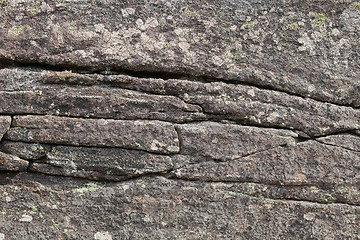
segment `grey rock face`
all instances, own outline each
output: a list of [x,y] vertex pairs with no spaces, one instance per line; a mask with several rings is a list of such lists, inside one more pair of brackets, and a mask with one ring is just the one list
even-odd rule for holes
[[4,134],[9,130],[11,122],[11,117],[7,116],[0,116],[0,140],[1,140]]
[[179,125],[178,128],[179,134],[181,137],[181,153],[195,156],[199,155],[205,157],[216,160],[232,160],[237,159],[243,156],[273,148],[277,146],[286,145],[291,145],[295,144],[295,138],[298,135],[293,132],[285,130],[268,129],[264,129],[253,127],[241,126],[229,124],[223,124],[206,122],[208,123]]
[[40,159],[46,155],[46,152],[50,151],[50,146],[43,144],[34,143],[14,142],[4,140],[1,147],[2,151],[18,156],[23,159],[31,160],[35,160]]
[[91,148],[62,146],[57,146],[52,148],[51,152],[47,152],[46,164],[34,163],[32,167],[35,172],[49,173],[57,175],[76,176],[81,176],[82,173],[87,179],[102,179],[106,180],[123,179],[145,174],[156,173],[164,173],[173,169],[173,165],[171,158],[168,156],[152,154],[144,152],[114,148]]
[[29,162],[21,159],[18,157],[1,152],[0,153],[0,171],[26,171],[27,168],[29,164]]
[[[54,72],[37,72],[13,70],[6,69],[1,71],[0,76],[3,82],[7,82],[4,78],[12,78],[12,83],[5,84],[0,90],[0,101],[9,103],[0,106],[0,111],[9,114],[47,114],[76,117],[90,117],[120,119],[154,119],[178,122],[182,122],[205,119],[205,115],[201,111],[201,107],[191,104],[187,104],[177,97],[152,95],[135,91],[123,89],[116,89],[105,86],[99,87],[77,87],[53,85],[41,85],[36,81],[50,81],[55,78],[65,82],[65,76],[72,76],[72,73]],[[30,83],[23,83],[23,77],[28,78]]]
[[338,135],[333,135],[317,139],[320,141],[320,142],[331,145],[343,147],[343,148],[355,151],[360,151],[360,137],[355,135],[344,134],[340,134]]
[[68,144],[78,146],[98,146],[121,147],[143,150],[161,153],[175,153],[179,151],[178,140],[177,134],[174,127],[170,124],[158,121],[134,121],[118,120],[96,119],[80,119],[66,118],[51,116],[14,116],[13,127],[7,132],[6,139],[16,141],[35,142],[59,144]]
[[201,180],[251,182],[286,185],[325,185],[342,184],[359,185],[360,177],[358,171],[360,164],[360,152],[351,151],[337,147],[324,145],[314,141],[308,141],[295,146],[285,147],[280,147],[258,153],[233,161],[219,163],[211,161],[187,166],[179,169],[175,173],[178,178]]
[[[0,185],[1,191],[9,193],[7,202],[4,197],[0,200],[6,214],[1,215],[2,222],[13,221],[12,225],[6,225],[2,230],[7,238],[13,238],[18,235],[34,234],[38,237],[49,239],[90,238],[106,233],[109,239],[122,239],[145,238],[172,239],[176,238],[189,239],[214,239],[249,238],[262,239],[265,235],[269,238],[287,238],[292,239],[321,238],[326,234],[329,238],[338,239],[352,238],[358,234],[358,223],[359,207],[342,204],[322,204],[289,200],[275,200],[251,197],[241,193],[241,183],[212,183],[171,180],[161,177],[153,177],[112,184],[97,183],[65,178],[30,174],[26,173],[13,177],[11,184],[19,189],[15,192],[9,185]],[[29,222],[18,221],[26,216],[31,216]],[[30,193],[32,201],[26,201]],[[32,228],[22,228],[26,224]]]
[[16,1],[0,0],[0,239],[258,239],[358,239],[360,235],[360,44],[360,1],[266,1],[262,0],[186,1],[118,1],[102,0]]

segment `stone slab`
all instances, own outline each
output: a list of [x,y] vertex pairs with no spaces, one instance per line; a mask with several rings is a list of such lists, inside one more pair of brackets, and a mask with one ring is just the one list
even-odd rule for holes
[[91,119],[73,118],[50,116],[38,116],[30,115],[28,116],[15,116],[12,128],[7,132],[6,139],[14,141],[35,142],[43,143],[64,144],[79,146],[86,146],[119,147],[142,150],[160,153],[175,153],[179,152],[179,143],[177,133],[173,125],[165,122],[155,121],[141,121],[98,119]]

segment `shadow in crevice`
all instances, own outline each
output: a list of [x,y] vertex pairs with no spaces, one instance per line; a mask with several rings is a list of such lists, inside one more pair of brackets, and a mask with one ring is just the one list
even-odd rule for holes
[[6,185],[13,182],[13,179],[17,177],[16,176],[20,173],[19,172],[7,171],[0,171],[0,185]]

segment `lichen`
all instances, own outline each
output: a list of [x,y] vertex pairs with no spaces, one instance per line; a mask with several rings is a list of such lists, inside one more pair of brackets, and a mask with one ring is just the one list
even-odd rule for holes
[[31,8],[27,9],[27,11],[34,15],[38,14],[40,9],[40,7],[36,7],[38,8]]
[[8,32],[14,34],[14,35],[18,35],[24,31],[24,30],[29,29],[30,29],[30,26],[28,25],[19,25],[21,26],[10,28],[8,31]]
[[355,2],[351,4],[353,5],[352,6],[360,13],[360,2]]
[[318,26],[322,25],[326,20],[326,18],[324,14],[322,13],[315,13],[316,20],[315,21],[315,25]]
[[37,209],[35,206],[30,206],[29,205],[28,210],[24,211],[30,214],[31,215],[32,215],[36,214],[38,210]]
[[95,191],[97,190],[99,186],[97,184],[93,183],[88,183],[84,184],[84,185],[73,190],[73,192],[79,193],[81,194],[85,194],[83,193],[88,192],[91,191],[89,192]]
[[0,0],[0,6],[5,6],[10,5],[8,1],[4,0]]
[[67,77],[68,78],[73,76],[73,75],[72,71],[66,71],[68,70],[61,72],[57,72],[57,74],[56,72],[57,78],[58,76],[61,81],[65,81]]
[[245,28],[249,30],[255,29],[254,28],[255,24],[251,21],[247,21],[249,22],[245,22],[243,26]]
[[289,28],[293,30],[297,30],[298,28],[298,23],[296,22],[289,24]]

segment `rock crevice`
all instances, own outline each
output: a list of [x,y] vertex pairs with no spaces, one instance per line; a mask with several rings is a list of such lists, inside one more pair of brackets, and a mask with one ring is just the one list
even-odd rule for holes
[[94,239],[98,240],[127,239],[357,239],[360,235],[360,47],[360,3],[355,1],[264,1],[260,0],[188,1],[116,1],[106,0],[0,1],[0,239]]

